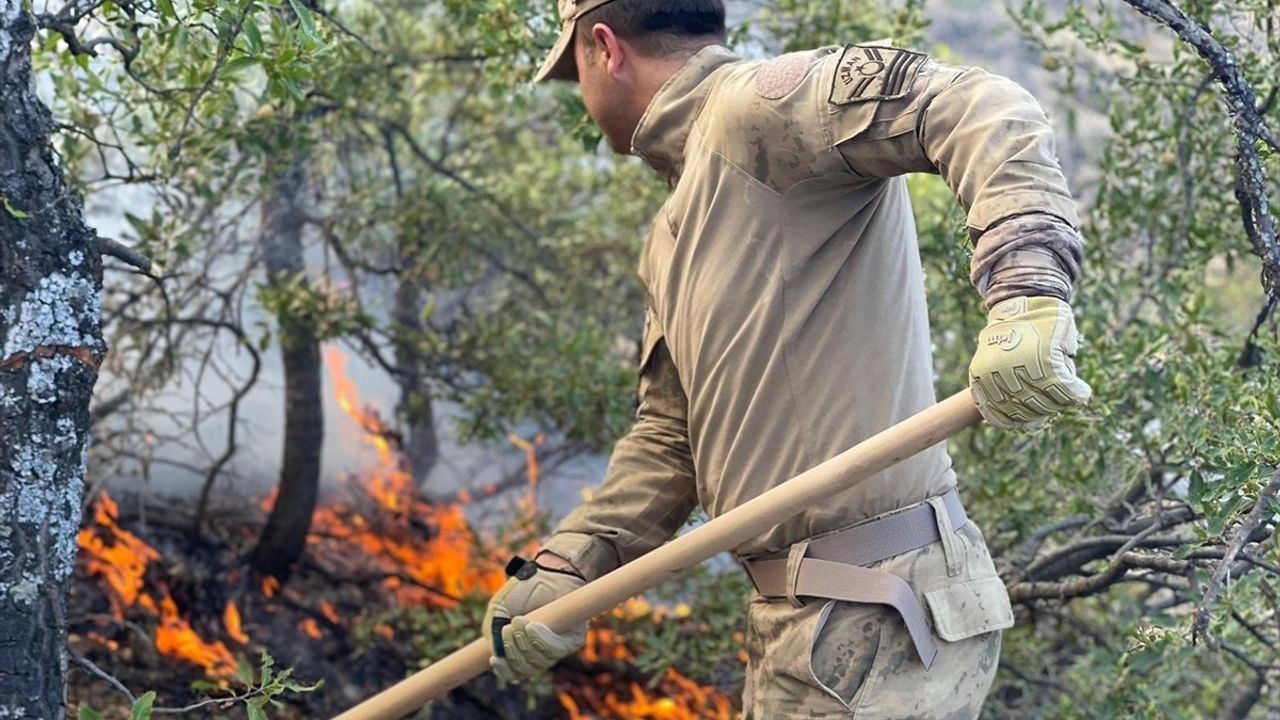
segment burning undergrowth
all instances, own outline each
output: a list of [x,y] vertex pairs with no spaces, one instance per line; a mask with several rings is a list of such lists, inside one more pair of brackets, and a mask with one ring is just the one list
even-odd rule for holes
[[[325,355],[341,405],[378,451],[376,468],[346,479],[340,495],[316,508],[305,558],[287,581],[251,575],[242,559],[265,516],[219,518],[196,540],[180,525],[122,516],[120,507],[105,490],[96,497],[79,536],[81,550],[71,608],[71,645],[79,660],[72,678],[72,700],[107,709],[106,717],[127,717],[127,703],[107,675],[136,690],[157,689],[161,705],[182,706],[210,697],[242,696],[253,683],[252,659],[265,649],[304,679],[326,681],[323,691],[291,697],[272,717],[323,718],[400,679],[406,671],[458,648],[476,635],[487,597],[504,582],[502,568],[512,552],[530,552],[544,528],[536,507],[537,443],[513,438],[527,453],[528,492],[519,500],[515,521],[497,533],[479,533],[469,525],[463,505],[474,500],[469,492],[448,504],[426,502],[416,491],[392,435],[375,412],[360,405],[336,350]],[[700,606],[697,615],[685,603],[635,599],[592,627],[584,651],[558,668],[550,682],[528,688],[499,688],[491,676],[480,678],[433,707],[433,718],[541,717],[690,719],[731,717],[740,670],[741,580],[703,573],[654,597],[684,597]],[[226,716],[229,705],[213,703],[191,711],[192,716]],[[259,506],[267,511],[276,498],[268,496]],[[475,495],[493,495],[494,488],[481,488]]]

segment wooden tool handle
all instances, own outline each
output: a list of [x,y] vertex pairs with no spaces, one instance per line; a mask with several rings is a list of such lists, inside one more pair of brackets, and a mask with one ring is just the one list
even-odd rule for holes
[[[529,618],[560,632],[580,624],[640,593],[724,551],[732,550],[812,505],[938,443],[982,420],[968,388],[897,424],[602,577],[528,614]],[[333,720],[396,720],[488,670],[489,642],[481,638],[340,715]]]

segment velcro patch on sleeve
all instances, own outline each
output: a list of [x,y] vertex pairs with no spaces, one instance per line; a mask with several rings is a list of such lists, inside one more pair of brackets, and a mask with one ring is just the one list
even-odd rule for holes
[[882,46],[854,45],[845,48],[837,64],[829,97],[829,103],[840,105],[864,101],[893,99],[906,95],[926,58],[924,54],[898,48]]
[[757,72],[756,83],[756,90],[759,95],[767,99],[780,99],[795,90],[803,80],[810,68],[810,53],[792,52],[775,58],[763,64]]

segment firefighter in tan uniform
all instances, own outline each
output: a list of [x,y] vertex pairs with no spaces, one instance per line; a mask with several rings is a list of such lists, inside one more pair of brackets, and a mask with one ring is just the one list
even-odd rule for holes
[[[1037,102],[1016,84],[978,69],[951,66],[888,43],[823,48],[762,61],[743,61],[724,47],[724,11],[720,0],[560,0],[563,34],[536,78],[577,79],[588,110],[616,151],[634,153],[669,179],[672,189],[644,243],[639,269],[648,296],[635,425],[616,445],[600,490],[561,522],[533,562],[512,564],[512,577],[491,601],[485,621],[495,673],[509,679],[535,676],[582,645],[586,627],[560,635],[521,616],[667,541],[699,503],[712,518],[935,403],[923,275],[904,174],[940,173],[963,206],[975,245],[971,276],[991,314],[970,367],[971,387],[986,421],[1004,428],[1031,428],[1091,395],[1072,363],[1078,340],[1069,302],[1080,268],[1077,213],[1055,155],[1052,130]],[[997,670],[1001,630],[1013,624],[1010,602],[979,530],[964,514],[945,444],[939,444],[804,512],[735,550],[758,589],[747,608],[747,684],[742,701],[748,718],[976,718]]]

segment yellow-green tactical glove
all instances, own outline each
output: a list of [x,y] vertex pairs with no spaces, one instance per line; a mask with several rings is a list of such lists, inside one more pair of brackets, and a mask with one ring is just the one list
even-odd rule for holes
[[556,633],[543,624],[531,621],[521,616],[585,585],[585,580],[581,576],[565,570],[552,569],[516,557],[508,566],[509,579],[490,600],[482,625],[491,645],[490,666],[498,677],[510,683],[533,679],[544,674],[559,660],[575,652],[584,645],[587,628],[586,623],[566,633]]
[[1079,337],[1070,305],[1057,298],[1046,296],[1009,298],[991,307],[988,324],[979,335],[977,349],[970,366],[970,387],[981,413],[987,422],[1004,429],[1028,429],[1040,426],[1052,415],[1072,406],[1086,404],[1092,393],[1090,386],[1077,376],[1073,359],[1079,345]]

